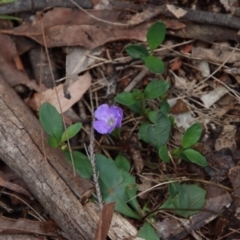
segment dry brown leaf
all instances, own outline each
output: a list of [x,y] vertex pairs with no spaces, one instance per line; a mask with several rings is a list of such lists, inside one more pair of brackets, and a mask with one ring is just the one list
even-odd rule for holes
[[184,9],[176,7],[177,6],[167,4],[166,6],[169,12],[171,12],[176,18],[180,18],[184,16],[184,15],[188,12],[184,10]]
[[192,51],[192,45],[188,44],[190,45],[185,45],[181,51],[183,53],[188,53]]
[[177,58],[170,64],[170,68],[172,71],[179,70],[179,69],[182,65],[182,61],[181,58],[177,57],[179,58]]
[[[57,90],[60,101],[61,107],[63,112],[67,111],[70,107],[78,101],[80,100],[83,95],[89,88],[90,87],[92,78],[89,72],[86,72],[85,74],[81,76],[75,81],[71,83],[68,89],[71,95],[71,99],[67,99],[64,97],[63,84],[57,86]],[[56,108],[60,113],[60,108],[58,102],[55,90],[53,89],[48,89],[46,91],[34,94],[33,98],[28,101],[28,105],[35,110],[38,111],[42,103],[47,102],[51,104],[56,107]]]
[[0,72],[3,77],[8,80],[8,84],[11,86],[15,86],[21,84],[23,84],[36,91],[38,91],[43,88],[38,86],[34,80],[30,81],[30,80],[27,75],[23,70],[23,67],[19,57],[17,53],[15,45],[13,41],[9,36],[0,33]]
[[[76,9],[64,8],[56,8],[49,11],[41,18],[37,16],[33,22],[29,23],[25,23],[11,30],[0,30],[0,32],[15,35],[28,37],[43,45],[44,45],[42,27],[43,25],[47,48],[48,47],[73,46],[81,46],[89,49],[93,49],[106,43],[111,41],[122,40],[131,40],[146,41],[146,34],[152,23],[142,23],[143,21],[138,15],[123,26],[120,26],[104,23],[91,17],[87,14]],[[98,18],[109,21],[111,23],[116,22],[120,11],[112,10],[88,10],[89,13]],[[172,22],[166,21],[166,27],[169,28],[173,27],[175,29],[183,28],[184,26],[179,23],[173,25]],[[148,20],[160,10],[160,8],[155,10],[147,15],[145,12],[145,16]],[[131,27],[131,24],[136,26],[136,22],[142,24],[137,26]]]
[[229,178],[232,184],[232,185],[234,192],[234,201],[237,205],[238,206],[238,210],[239,210],[240,202],[240,186],[239,188],[240,184],[240,166],[237,166],[233,167],[233,168],[229,170]]
[[171,107],[170,113],[172,114],[176,114],[185,113],[190,111],[187,104],[182,99],[178,99],[176,103]]
[[[44,43],[42,33],[42,27],[43,25],[46,40],[46,44],[48,47],[67,46],[82,46],[88,49],[92,49],[104,44],[107,42],[124,39],[133,39],[141,41],[146,41],[146,34],[148,29],[151,24],[144,24],[130,29],[103,23],[76,9],[60,8],[56,8],[44,14],[43,18],[37,18],[31,23],[26,23],[12,30],[1,30],[1,32],[17,35],[25,36],[33,39],[43,45]],[[88,10],[92,15],[110,22],[115,22],[120,12],[112,10]]]
[[186,26],[185,24],[177,20],[173,19],[163,19],[162,21],[164,22],[167,27],[167,28],[171,29],[176,30],[184,29]]
[[39,221],[33,221],[25,219],[12,219],[1,216],[0,217],[0,223],[1,221],[0,228],[0,232],[3,233],[12,233],[10,234],[17,233],[30,233],[48,235],[54,235],[56,236],[55,230],[58,228],[56,224],[52,221],[41,222]]
[[218,151],[224,148],[235,149],[236,147],[236,135],[237,129],[235,125],[224,125],[223,128],[222,132],[218,139],[216,140],[215,145],[215,150]]
[[209,108],[210,107],[226,94],[230,91],[229,90],[223,86],[219,85],[221,86],[216,87],[215,89],[208,93],[203,93],[205,94],[200,97],[202,98],[200,98],[206,108]]
[[227,59],[227,63],[233,63],[240,62],[240,53],[238,52],[227,51],[223,51],[220,49],[207,49],[199,47],[193,47],[192,50],[192,57],[196,57],[201,59],[205,59],[205,60],[214,62],[221,63],[225,62]]
[[112,219],[115,205],[115,202],[110,203],[104,204],[101,214],[101,219],[100,217],[97,231],[95,238],[95,240],[105,240],[108,234],[109,229],[111,224]]

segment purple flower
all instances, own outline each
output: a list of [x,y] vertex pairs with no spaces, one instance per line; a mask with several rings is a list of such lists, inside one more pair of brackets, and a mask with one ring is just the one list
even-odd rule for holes
[[110,133],[117,127],[121,128],[121,124],[123,116],[123,112],[121,108],[114,106],[110,106],[110,108],[107,104],[103,104],[99,106],[95,112],[94,115],[96,119],[93,123],[93,126],[96,131],[101,134],[105,134]]

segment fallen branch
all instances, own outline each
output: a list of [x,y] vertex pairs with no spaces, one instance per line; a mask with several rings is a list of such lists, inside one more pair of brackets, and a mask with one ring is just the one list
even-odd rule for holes
[[[50,216],[65,232],[72,240],[84,239],[88,240],[93,239],[97,228],[97,222],[99,218],[99,212],[92,203],[85,206],[81,204],[80,200],[84,193],[92,187],[91,183],[79,177],[74,177],[70,166],[61,151],[49,148],[46,144],[43,148],[41,136],[41,128],[38,120],[26,106],[17,95],[7,84],[7,80],[2,77],[1,73],[4,66],[0,66],[0,108],[1,112],[0,117],[0,158],[20,176],[36,199],[40,202]],[[114,213],[112,225],[109,231],[109,236],[113,239],[122,239],[136,235],[136,229],[125,219]],[[46,152],[46,159],[44,149],[44,148]]]

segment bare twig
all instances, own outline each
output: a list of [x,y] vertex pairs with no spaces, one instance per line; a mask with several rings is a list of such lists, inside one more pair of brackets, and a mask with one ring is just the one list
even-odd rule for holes
[[91,127],[90,136],[90,142],[88,150],[85,145],[85,148],[86,152],[89,159],[91,163],[93,172],[93,180],[96,191],[96,194],[100,209],[102,209],[103,206],[102,197],[98,180],[98,173],[96,169],[96,160],[94,152],[94,131],[93,127]]
[[[92,124],[90,132],[90,142],[88,150],[85,144],[85,148],[86,152],[89,159],[90,160],[93,172],[93,180],[96,191],[96,194],[100,209],[102,210],[103,206],[102,197],[98,180],[99,175],[96,169],[96,161],[94,148],[95,144],[94,141],[95,141],[94,137],[94,133],[93,124]],[[94,119],[93,109],[92,94],[90,90],[90,101],[91,105],[92,119]]]
[[141,71],[138,74],[128,85],[124,90],[125,92],[129,92],[143,79],[149,71],[146,67],[143,67]]

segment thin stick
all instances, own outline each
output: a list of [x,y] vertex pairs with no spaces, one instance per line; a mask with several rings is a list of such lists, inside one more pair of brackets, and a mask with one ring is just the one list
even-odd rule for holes
[[[91,163],[92,168],[93,172],[93,180],[96,191],[97,198],[100,209],[102,210],[103,206],[102,197],[100,188],[98,180],[99,174],[96,169],[96,159],[94,151],[94,146],[95,146],[94,142],[95,140],[94,133],[93,124],[91,125],[90,136],[90,142],[88,150],[85,144],[84,145],[86,152],[87,155]],[[91,107],[92,119],[94,119],[93,109],[92,94],[90,90],[90,101]]]
[[68,0],[73,4],[80,10],[88,15],[92,18],[100,22],[105,23],[111,25],[126,27],[130,26],[128,25],[130,24],[126,24],[115,22],[111,22],[97,17],[93,15],[86,10],[84,9],[74,1],[72,0]]

